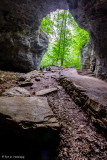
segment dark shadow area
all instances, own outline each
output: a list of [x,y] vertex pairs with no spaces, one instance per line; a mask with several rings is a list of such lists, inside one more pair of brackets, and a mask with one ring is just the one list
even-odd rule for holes
[[45,128],[29,129],[28,130],[26,129],[19,128],[19,126],[15,123],[9,122],[9,120],[6,120],[3,115],[0,115],[0,131],[1,129],[0,136],[0,143],[1,147],[0,154],[1,155],[0,159],[16,159],[35,160],[55,160],[57,156],[57,151],[59,144],[59,131],[53,130],[49,128]]

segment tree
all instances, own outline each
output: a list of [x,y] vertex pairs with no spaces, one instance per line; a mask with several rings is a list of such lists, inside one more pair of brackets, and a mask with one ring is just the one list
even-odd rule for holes
[[41,24],[41,30],[45,32],[49,38],[49,43],[47,51],[44,56],[41,63],[41,67],[49,65],[58,65],[65,66],[65,65],[69,67],[70,66],[72,66],[76,68],[80,68],[80,51],[83,45],[89,38],[89,34],[84,30],[80,28],[79,27],[72,16],[69,12],[68,10],[57,10],[57,11],[51,14],[46,16],[46,18],[44,18]]

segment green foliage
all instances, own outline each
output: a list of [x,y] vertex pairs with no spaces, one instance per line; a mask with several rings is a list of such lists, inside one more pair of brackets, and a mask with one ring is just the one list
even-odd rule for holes
[[41,30],[45,32],[47,34],[51,33],[52,35],[53,33],[53,28],[54,22],[50,20],[50,16],[48,14],[46,18],[43,18],[42,22],[40,28],[41,26]]
[[68,66],[66,67],[72,66],[75,68],[80,68],[80,51],[83,45],[87,42],[89,38],[89,33],[84,30],[80,28],[73,18],[69,11],[59,10],[58,10],[52,14],[46,16],[48,17],[44,18],[43,19],[41,25],[41,30],[45,32],[49,38],[49,41],[48,48],[41,62],[41,67],[42,67],[50,65],[57,65]]

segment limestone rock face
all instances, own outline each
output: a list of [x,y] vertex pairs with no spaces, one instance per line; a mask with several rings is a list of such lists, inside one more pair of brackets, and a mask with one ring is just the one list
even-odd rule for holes
[[93,51],[96,55],[96,75],[102,78],[106,78],[107,72],[107,56],[106,52],[107,48],[107,30],[106,32],[107,20],[106,22],[107,16],[106,12],[107,6],[107,1],[105,0],[98,1],[94,0],[93,1],[89,0],[58,0],[60,1],[54,0],[31,0],[25,1],[27,0],[17,1],[5,0],[0,2],[0,68],[5,69],[9,69],[27,72],[34,69],[38,69],[40,64],[41,59],[47,47],[48,41],[46,36],[42,31],[38,37],[38,29],[40,25],[42,18],[46,16],[49,13],[58,9],[67,9],[69,8],[75,20],[76,20],[80,27],[88,31],[90,35],[91,42]]
[[24,34],[16,32],[10,33],[5,33],[1,34],[0,43],[0,68],[3,69],[12,70],[16,71],[27,72],[35,69],[39,69],[40,65],[40,62],[45,52],[48,45],[48,39],[46,35],[41,31],[40,35],[38,40],[38,35],[34,34],[35,35],[25,35],[27,34],[23,33]]
[[82,49],[81,50],[81,69],[89,69],[93,72],[96,73],[96,67],[97,69],[96,60],[96,56],[93,49],[92,50],[91,46],[89,42],[88,45],[83,45]]
[[18,71],[23,72],[27,72],[35,69],[39,69],[40,65],[40,62],[48,46],[48,39],[46,35],[41,31],[38,29],[40,25],[42,18],[52,11],[56,10],[58,8],[64,8],[65,2],[64,5],[61,1],[54,0],[56,1],[33,0],[25,1],[27,0],[19,1],[3,0],[5,1],[0,1],[0,67],[1,69]]
[[90,61],[90,68],[92,72],[96,72],[96,67],[97,69],[96,62],[96,56],[93,50],[91,50]]
[[88,31],[89,32],[92,46],[93,51],[94,50],[96,57],[96,73],[97,77],[98,77],[102,78],[107,79],[107,56],[106,52],[107,48],[107,32],[106,28],[107,24],[107,12],[106,14],[107,6],[107,1],[105,0],[98,1],[96,0],[90,1],[92,0],[67,0],[70,10],[75,20],[76,20],[80,27]]
[[90,58],[92,49],[91,48],[89,45],[84,45],[81,50],[81,68],[84,69],[89,69],[90,67]]

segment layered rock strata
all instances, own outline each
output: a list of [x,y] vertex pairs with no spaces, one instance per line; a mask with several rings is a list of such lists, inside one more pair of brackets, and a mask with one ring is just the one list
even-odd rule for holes
[[69,94],[76,104],[77,104],[89,114],[93,122],[104,129],[107,130],[107,83],[95,78],[91,77],[78,75],[76,71],[73,69],[71,70],[62,72],[60,78],[59,77],[60,84],[64,87],[68,94]]
[[70,10],[74,18],[81,28],[82,28],[88,31],[90,36],[90,40],[92,45],[92,48],[95,53],[96,57],[96,76],[101,78],[103,79],[107,79],[107,53],[106,55],[107,47],[107,32],[106,28],[107,24],[106,18],[107,20],[107,12],[106,14],[107,6],[107,1],[105,0],[100,1],[96,0],[90,1],[92,0],[85,1],[87,0],[75,0],[77,1],[71,0],[67,0],[67,1],[69,5]]
[[0,2],[0,68],[5,69],[22,71],[26,72],[34,69],[38,69],[40,64],[41,59],[47,47],[48,42],[47,38],[44,33],[40,33],[40,40],[38,40],[38,29],[40,25],[42,18],[46,16],[49,13],[58,9],[69,9],[77,23],[78,23],[80,27],[88,31],[89,32],[93,50],[96,55],[96,75],[101,78],[106,79],[107,77],[107,56],[106,52],[107,48],[107,30],[106,32],[107,20],[106,22],[107,16],[106,12],[107,6],[107,0],[92,0],[94,1],[88,0],[89,1],[83,0],[58,0],[60,1],[54,0],[27,0],[17,1],[5,0]]
[[45,97],[0,97],[0,140],[1,146],[0,155],[15,156],[24,156],[24,159],[43,159],[44,155],[44,151],[45,149],[47,159],[51,159],[50,158],[52,154],[55,159],[56,154],[56,150],[58,146],[60,125],[56,118],[54,116],[52,111],[49,106]]
[[81,50],[81,68],[84,69],[89,69],[90,67],[90,59],[92,50],[90,46],[88,45],[84,45]]

